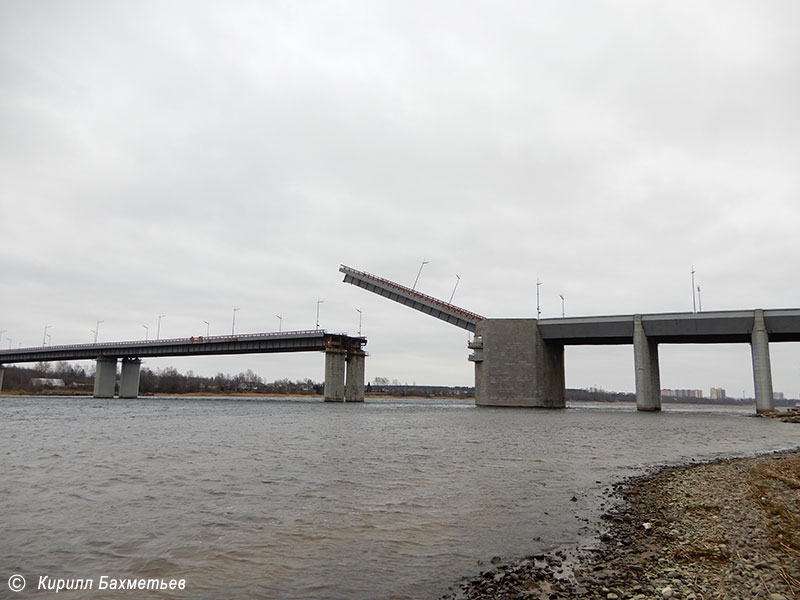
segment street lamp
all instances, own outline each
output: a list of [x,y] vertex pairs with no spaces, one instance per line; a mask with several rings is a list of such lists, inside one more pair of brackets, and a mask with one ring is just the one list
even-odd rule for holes
[[412,287],[412,291],[415,290],[417,283],[421,273],[424,266],[430,262],[425,259],[423,259],[419,270],[417,275],[413,286]]
[[701,288],[698,284],[697,288],[698,308],[698,312],[702,312],[701,292]]
[[146,340],[144,341],[149,341],[149,327],[146,325],[142,325],[142,326],[146,331]]
[[280,315],[276,315],[276,316],[279,320],[279,334],[282,330],[282,316]]
[[240,307],[233,306],[233,311],[232,328],[231,335],[234,335],[235,329],[235,320],[236,312],[240,310]]
[[362,331],[362,318],[363,314],[361,309],[357,308],[355,309],[359,314],[359,321],[358,336],[361,337]]
[[540,318],[541,313],[540,306],[540,286],[543,284],[537,279],[536,288],[537,310],[537,319]]
[[210,322],[206,320],[203,320],[203,321],[207,326],[207,332],[206,337],[209,337],[210,327]]
[[562,308],[562,318],[566,317],[565,316],[565,300],[563,294],[559,294],[561,300]]
[[319,320],[320,308],[320,304],[324,302],[323,300],[319,299],[318,300],[316,304],[316,330],[319,330],[319,324],[320,326]]
[[44,327],[43,339],[42,346],[46,346],[47,330],[52,327],[52,325],[49,325],[49,324]]
[[449,300],[449,303],[452,304],[453,299],[461,277],[458,273],[456,276],[457,280],[453,289],[453,291]]
[[156,341],[160,339],[160,327],[161,319],[167,316],[168,315],[163,314],[159,314],[158,318],[157,335]]
[[94,343],[97,343],[98,339],[99,325],[100,324],[104,322],[103,320],[99,320],[96,322],[96,326],[95,330],[93,330],[95,334]]
[[691,276],[692,289],[693,301],[693,313],[697,312],[696,302],[695,291],[695,271],[693,266],[692,265]]

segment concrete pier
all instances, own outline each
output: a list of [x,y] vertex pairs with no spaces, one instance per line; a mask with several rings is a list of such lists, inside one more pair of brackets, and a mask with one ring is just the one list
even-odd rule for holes
[[757,413],[775,410],[774,396],[772,382],[769,349],[769,338],[764,319],[764,311],[756,308],[754,316],[753,328],[751,336],[751,348]]
[[345,399],[346,402],[364,402],[365,396],[365,353],[361,351],[351,351],[347,353],[346,364]]
[[2,391],[2,386],[4,373],[4,369],[3,365],[0,365],[0,391]]
[[116,383],[116,371],[117,359],[101,357],[96,359],[96,368],[93,397],[98,398],[114,398]]
[[345,376],[346,350],[338,348],[333,348],[325,351],[324,402],[344,402],[345,398]]
[[540,333],[535,319],[485,319],[477,324],[474,340],[469,345],[474,351],[470,358],[475,364],[476,404],[483,406],[535,407],[556,408],[565,408],[564,348],[563,344],[544,341]]
[[121,364],[119,395],[120,398],[132,399],[138,397],[140,373],[141,360],[137,359],[122,359]]
[[637,411],[657,411],[661,410],[659,362],[658,357],[658,344],[647,337],[643,326],[641,315],[634,315],[633,341],[634,351],[636,396]]

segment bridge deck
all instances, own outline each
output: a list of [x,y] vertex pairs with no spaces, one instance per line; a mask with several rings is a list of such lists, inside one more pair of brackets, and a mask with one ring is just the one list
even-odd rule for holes
[[366,342],[365,338],[329,333],[323,330],[309,330],[288,332],[246,334],[226,336],[210,336],[142,341],[109,342],[103,343],[37,347],[14,350],[0,350],[0,364],[44,361],[81,360],[104,358],[134,358],[261,353],[323,351],[332,346],[348,348],[361,348]]
[[[739,311],[720,311],[693,313],[663,313],[642,315],[642,322],[647,338],[659,343],[750,343],[755,313],[752,309]],[[543,338],[569,345],[604,345],[633,343],[633,315],[617,315],[569,318],[557,318],[539,319],[538,326]],[[764,317],[770,342],[800,341],[800,309],[764,310]]]
[[486,318],[482,316],[436,298],[429,296],[397,283],[366,272],[360,271],[341,264],[339,271],[345,274],[344,282],[352,284],[429,315],[452,324],[458,327],[474,332],[477,324]]

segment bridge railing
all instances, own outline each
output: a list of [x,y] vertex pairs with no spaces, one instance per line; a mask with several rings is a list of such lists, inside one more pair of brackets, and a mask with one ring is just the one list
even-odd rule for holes
[[47,345],[4,350],[0,349],[0,356],[5,353],[9,353],[52,351],[114,347],[121,346],[143,346],[166,345],[178,343],[206,343],[224,341],[230,342],[251,339],[259,339],[273,337],[300,337],[312,334],[327,335],[327,331],[322,329],[316,330],[303,330],[280,332],[271,332],[210,336],[192,336],[184,338],[170,338],[151,340],[135,340],[62,345],[52,346]]
[[453,313],[459,314],[467,320],[477,323],[485,319],[485,317],[439,299],[420,292],[379,276],[352,268],[340,263],[340,271],[346,274],[356,275],[364,279],[372,280],[381,284],[430,303],[436,305]]

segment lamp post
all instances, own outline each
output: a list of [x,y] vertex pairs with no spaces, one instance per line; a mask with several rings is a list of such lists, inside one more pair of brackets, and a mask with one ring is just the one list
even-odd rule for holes
[[99,328],[99,324],[103,323],[105,321],[101,320],[98,320],[96,323],[96,327],[94,331],[95,334],[94,343],[97,343],[98,339]]
[[323,300],[319,299],[318,300],[316,304],[316,330],[319,330],[320,323],[319,320],[320,308],[320,304],[324,302]]
[[537,277],[536,289],[537,311],[537,319],[539,319],[541,314],[540,303],[540,287],[542,284]]
[[355,309],[359,314],[359,321],[358,336],[361,337],[362,331],[362,318],[363,314],[361,309],[357,308]]
[[149,339],[149,327],[146,325],[142,325],[146,332],[146,337],[145,341],[148,341]]
[[210,322],[206,320],[203,320],[203,321],[207,326],[207,332],[206,337],[209,337],[210,333]]
[[423,259],[417,275],[413,286],[412,287],[412,291],[415,290],[418,281],[424,266],[430,262],[425,259]]
[[566,317],[565,316],[565,300],[563,294],[559,294],[561,300],[562,308],[562,318]]
[[44,327],[44,331],[43,336],[42,346],[46,346],[47,330],[52,327],[52,325],[49,325],[49,324]]
[[692,293],[693,297],[693,313],[697,312],[695,292],[695,271],[693,266],[692,265],[691,274]]
[[453,291],[449,300],[449,303],[452,304],[453,299],[461,277],[458,273],[456,276],[457,280],[453,289]]
[[702,312],[701,292],[701,289],[699,285],[697,287],[698,311],[698,312]]
[[280,315],[276,315],[279,321],[279,334],[282,330],[282,316]]
[[159,314],[158,318],[157,335],[156,340],[160,340],[160,329],[161,319],[167,316],[164,314]]
[[50,333],[49,335],[48,333],[46,336],[47,341],[47,345],[48,345],[52,346],[51,337]]
[[233,306],[233,311],[232,326],[231,335],[234,335],[235,331],[235,322],[236,312],[240,310],[240,307]]

